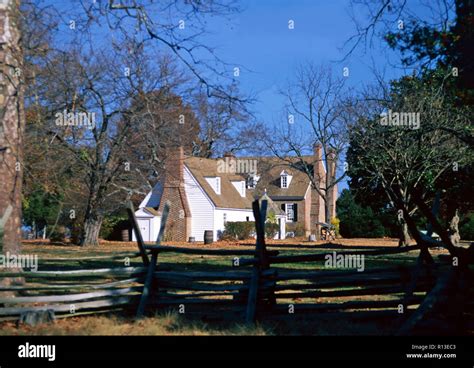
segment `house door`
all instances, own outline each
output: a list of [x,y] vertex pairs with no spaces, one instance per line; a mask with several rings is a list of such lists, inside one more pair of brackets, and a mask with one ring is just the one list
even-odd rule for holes
[[140,230],[143,240],[143,241],[148,242],[153,240],[151,240],[150,227],[150,220],[148,219],[137,219]]

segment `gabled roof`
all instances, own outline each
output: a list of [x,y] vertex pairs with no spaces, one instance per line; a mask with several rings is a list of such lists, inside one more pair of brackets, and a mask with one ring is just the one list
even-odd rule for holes
[[[260,178],[255,189],[251,190],[256,198],[263,195],[267,191],[268,196],[275,200],[294,200],[303,199],[306,194],[310,181],[309,177],[299,159],[295,158],[288,158],[284,161],[275,157],[254,157],[257,161],[257,170]],[[292,176],[292,179],[287,188],[281,188],[280,178],[283,171]],[[312,156],[304,157],[311,175],[312,174],[314,165]]]
[[153,208],[147,207],[141,207],[143,208],[139,208],[135,213],[136,216],[139,217],[152,218],[157,216],[161,216],[161,215],[158,211]]
[[279,216],[286,216],[285,212],[276,204],[274,202],[267,194],[268,193],[264,193],[259,199],[260,205],[263,200],[267,200],[267,213],[272,212],[278,217]]
[[[251,209],[251,204],[253,200],[262,197],[266,191],[268,196],[274,200],[300,200],[304,198],[307,192],[310,181],[304,167],[298,158],[288,158],[284,160],[274,157],[240,157],[235,159],[250,160],[256,160],[257,164],[257,173],[260,178],[255,189],[246,189],[246,197],[241,197],[231,182],[238,180],[246,180],[249,174],[227,173],[218,172],[218,159],[210,159],[195,157],[189,157],[185,159],[185,164],[216,207],[225,208],[234,208]],[[216,194],[205,178],[218,176],[221,178],[221,195]],[[287,188],[281,188],[280,182],[280,178],[282,171],[293,177]],[[307,168],[312,175],[314,165],[314,156],[304,156],[303,158],[307,164]]]
[[161,213],[156,210],[155,208],[150,207],[146,207],[143,209],[152,215],[155,216],[161,216]]
[[[218,161],[215,159],[210,159],[195,157],[187,157],[184,162],[185,165],[216,207],[221,208],[250,209],[252,208],[251,204],[253,200],[253,195],[246,189],[246,197],[242,197],[231,182],[234,181],[245,181],[246,177],[243,175],[231,173],[224,173],[218,172]],[[214,191],[205,178],[208,177],[217,177],[217,176],[221,178],[221,194],[219,195]]]
[[161,198],[163,191],[163,187],[162,185],[159,181],[147,195],[144,199],[139,206],[139,208],[146,208],[144,207],[153,208],[158,208],[159,204],[160,204]]

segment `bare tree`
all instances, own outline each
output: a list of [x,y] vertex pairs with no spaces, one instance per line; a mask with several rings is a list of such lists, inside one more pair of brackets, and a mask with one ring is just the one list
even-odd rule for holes
[[429,65],[443,55],[436,48],[442,45],[434,43],[428,46],[428,42],[424,43],[423,37],[429,37],[431,30],[436,29],[439,33],[448,32],[456,10],[455,3],[460,3],[460,0],[441,0],[433,2],[398,0],[350,0],[350,15],[357,31],[346,41],[345,45],[347,50],[346,57],[353,53],[358,47],[370,48],[374,46],[376,40],[384,40],[393,46],[392,37],[401,39],[406,35],[412,34],[417,37],[409,48],[416,53],[420,51],[428,51],[418,53],[419,58],[410,57],[403,59],[404,63],[411,65],[418,63],[425,66]]
[[[21,164],[23,155],[22,146],[23,142],[24,118],[23,94],[24,88],[22,72],[23,68],[23,52],[20,42],[21,38],[20,29],[21,19],[18,0],[8,0],[0,3],[0,143],[0,254],[9,253],[16,256],[21,250],[21,209],[23,169]],[[16,282],[21,282],[21,279],[9,278],[3,278],[0,283],[7,286]]]
[[[73,161],[68,164],[79,172],[83,172],[83,199],[75,207],[76,217],[81,213],[84,217],[81,240],[81,245],[97,245],[99,233],[104,216],[112,212],[134,193],[144,193],[150,188],[149,175],[153,165],[144,169],[144,163],[157,157],[157,153],[144,148],[153,148],[148,144],[162,139],[163,146],[168,141],[162,137],[172,137],[176,131],[172,129],[179,126],[179,115],[187,116],[190,125],[190,115],[177,96],[172,97],[173,84],[169,69],[171,61],[166,58],[149,58],[136,43],[122,44],[121,51],[99,52],[90,52],[88,47],[52,54],[41,74],[37,76],[42,107],[49,112],[47,130],[50,140],[68,152]],[[145,115],[155,117],[150,120]],[[102,68],[106,62],[108,67]],[[150,103],[154,98],[155,104]]]
[[[222,95],[218,97],[209,97],[201,92],[195,98],[195,109],[197,116],[201,123],[201,131],[199,135],[199,139],[194,143],[193,152],[194,155],[208,158],[212,156],[221,155],[227,152],[236,152],[244,150],[248,151],[252,149],[259,138],[259,134],[263,131],[263,127],[261,123],[254,121],[252,116],[247,110],[227,99]],[[237,91],[236,85],[231,85],[230,90]],[[238,92],[229,92],[227,93],[239,96]]]
[[22,158],[22,138],[24,127],[23,92],[22,74],[23,64],[23,57],[20,42],[20,32],[18,27],[21,23],[21,18],[19,10],[19,1],[10,0],[0,3],[0,111],[1,118],[0,131],[0,214],[3,226],[3,238],[0,242],[4,251],[15,254],[19,252],[21,244],[21,195],[23,170],[21,166]]
[[235,65],[231,67],[218,57],[214,48],[202,42],[202,37],[209,32],[207,25],[207,18],[213,16],[228,18],[241,10],[237,0],[169,0],[157,2],[152,0],[112,0],[101,2],[92,2],[81,0],[75,0],[81,5],[80,10],[70,9],[77,17],[76,27],[89,34],[94,31],[97,24],[108,26],[113,37],[117,39],[125,37],[143,45],[149,45],[155,43],[173,54],[200,84],[204,89],[207,95],[211,97],[225,98],[238,104],[246,101],[231,94],[232,89],[221,88],[232,79],[232,71]]
[[[329,67],[308,63],[298,69],[293,82],[283,93],[287,100],[285,120],[269,137],[271,151],[281,159],[287,161],[288,165],[302,168],[309,178],[311,185],[324,202],[326,223],[330,223],[335,199],[337,186],[345,177],[345,170],[342,164],[347,143],[346,126],[350,117],[345,108],[345,100],[348,96],[344,78],[335,78]],[[321,157],[308,156],[308,153],[313,153],[314,146],[319,146],[321,150]],[[327,173],[321,172],[316,176],[313,171],[325,164]]]

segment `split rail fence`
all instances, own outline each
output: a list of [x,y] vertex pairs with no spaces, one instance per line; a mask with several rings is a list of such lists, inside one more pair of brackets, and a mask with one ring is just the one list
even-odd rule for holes
[[[392,315],[402,319],[401,333],[410,333],[436,303],[438,296],[455,285],[467,287],[472,296],[472,285],[470,281],[461,285],[459,275],[454,275],[448,261],[430,262],[418,246],[392,248],[338,251],[338,255],[363,255],[366,263],[380,256],[420,251],[416,264],[385,267],[369,268],[362,272],[351,270],[302,269],[304,265],[325,261],[328,252],[297,254],[282,254],[288,250],[283,244],[267,247],[264,229],[267,201],[254,201],[253,206],[257,236],[255,249],[215,249],[161,245],[170,205],[165,206],[160,233],[156,245],[148,246],[142,241],[132,205],[128,209],[130,221],[137,236],[138,251],[102,256],[67,258],[41,259],[42,264],[60,267],[63,262],[77,262],[78,266],[85,264],[90,268],[80,269],[0,273],[0,280],[19,278],[20,283],[0,283],[0,320],[18,320],[29,314],[47,311],[54,314],[56,318],[117,311],[131,313],[141,317],[156,310],[171,309],[187,315],[197,314],[218,319],[227,317],[249,323],[273,318],[279,315],[318,313],[353,313],[375,317]],[[186,255],[221,257],[228,266],[222,271],[195,271],[171,269],[160,261],[164,254],[169,252]],[[140,266],[100,267],[104,264],[121,263],[128,259],[142,262]]]

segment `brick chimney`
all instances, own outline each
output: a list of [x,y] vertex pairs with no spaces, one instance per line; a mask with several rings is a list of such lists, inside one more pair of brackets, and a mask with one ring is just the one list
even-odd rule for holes
[[165,202],[170,201],[171,205],[170,211],[166,227],[165,236],[166,240],[179,241],[187,241],[191,233],[191,215],[184,185],[184,151],[182,146],[170,148],[165,163],[165,178],[162,199],[158,210],[162,213]]
[[224,158],[235,159],[236,159],[236,157],[234,153],[230,151],[226,152],[225,152],[223,156]]

